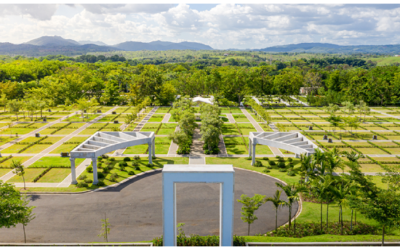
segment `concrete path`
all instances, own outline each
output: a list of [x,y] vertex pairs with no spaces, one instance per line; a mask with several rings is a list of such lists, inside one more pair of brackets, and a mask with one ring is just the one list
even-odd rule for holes
[[166,113],[168,114],[165,114],[164,119],[163,117],[162,123],[168,123],[169,119],[171,118],[171,114],[170,113]]
[[307,106],[309,106],[307,103],[303,102],[295,97],[296,96],[290,96],[291,98],[297,101],[305,106],[309,107]]
[[205,161],[204,156],[205,156],[203,148],[204,142],[202,141],[201,140],[200,128],[196,128],[194,131],[193,138],[193,142],[191,146],[191,150],[189,156],[189,164],[205,164]]
[[219,137],[220,139],[218,147],[220,151],[221,152],[217,155],[219,156],[223,156],[227,155],[226,145],[225,144],[223,139],[224,135],[223,137],[222,133]]
[[[162,175],[160,170],[136,177],[114,188],[89,193],[65,195],[61,194],[45,195],[30,195],[30,205],[36,207],[33,211],[37,217],[26,227],[27,243],[44,243],[99,242],[103,240],[98,237],[105,212],[111,225],[110,242],[123,242],[150,241],[154,238],[162,236]],[[184,230],[186,234],[213,235],[219,235],[219,208],[220,184],[207,183],[179,183],[177,187],[177,223],[185,223]],[[279,189],[276,185],[276,179],[257,173],[235,168],[234,197],[234,234],[241,235],[247,235],[247,224],[241,220],[241,210],[242,204],[236,201],[243,193],[251,197],[256,193],[271,197]],[[262,234],[275,228],[275,210],[271,204],[265,204],[255,212],[258,218],[251,226],[250,235]],[[22,225],[18,224],[15,228],[0,228],[0,242],[23,242],[24,238]],[[285,206],[278,211],[278,227],[288,222],[288,207]],[[292,211],[293,217],[298,210],[298,205],[294,204]],[[282,193],[281,200],[287,200],[286,194]]]
[[235,120],[232,114],[226,114],[227,117],[229,121],[229,123],[235,123]]
[[[90,158],[86,158],[76,169],[76,178],[77,178],[85,171],[86,167],[87,167],[91,164],[91,160]],[[58,183],[56,183],[57,185],[57,187],[68,187],[71,185],[72,179],[71,174],[69,174],[62,182]]]
[[398,119],[400,119],[400,117],[389,114],[387,114],[381,111],[373,109],[371,109],[372,112],[376,112],[386,116]]
[[[68,118],[74,114],[70,114],[66,116],[64,116],[56,121],[50,122],[44,126],[28,133],[24,135],[22,135],[17,139],[7,143],[1,146],[0,149],[1,150],[5,149],[15,144],[15,142],[19,142],[27,138],[35,135],[35,133],[38,133],[43,130],[49,127],[54,125],[59,122]],[[75,115],[77,113],[76,111]]]
[[[171,143],[169,148],[168,155],[169,156],[173,157],[177,155],[177,151],[179,147],[176,143],[173,142],[173,140],[171,140]],[[174,132],[177,132],[179,130],[178,127],[178,126],[176,127]]]
[[[118,107],[115,107],[106,112],[89,122],[84,125],[70,134],[64,137],[60,140],[50,146],[23,163],[23,165],[25,168],[31,165],[41,158],[46,156],[52,151],[63,144],[63,143],[67,141],[84,130],[91,125],[104,117],[109,114],[117,108]],[[15,175],[12,170],[10,172],[0,178],[0,180],[2,180],[5,182],[11,178]]]

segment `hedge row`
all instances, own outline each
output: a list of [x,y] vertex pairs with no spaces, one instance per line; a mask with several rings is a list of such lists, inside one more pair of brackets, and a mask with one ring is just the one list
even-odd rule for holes
[[25,147],[18,151],[18,153],[20,153],[31,147],[36,144],[40,144],[39,143],[49,137],[47,136],[44,137],[35,142],[31,143]]
[[52,167],[48,167],[48,168],[44,170],[37,176],[35,178],[33,181],[34,183],[36,182],[47,173],[52,169]]
[[50,134],[54,134],[59,131],[72,124],[72,122],[67,123],[66,125],[62,126],[55,130],[50,133]]

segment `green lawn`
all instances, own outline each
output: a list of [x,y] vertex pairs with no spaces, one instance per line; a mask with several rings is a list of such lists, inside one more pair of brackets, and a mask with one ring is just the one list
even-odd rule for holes
[[122,153],[124,154],[146,154],[147,148],[148,150],[148,146],[147,144],[144,144],[140,145],[129,147]]
[[239,115],[233,114],[233,116],[236,122],[249,122],[249,121],[245,115]]
[[168,111],[169,111],[171,107],[161,107],[157,109],[156,113],[168,113]]
[[[73,150],[73,149],[79,145],[80,144],[70,144],[64,143],[49,153],[51,153],[52,154],[64,152],[69,152]],[[89,137],[72,137],[71,139],[66,142],[76,142],[81,143],[87,139]]]
[[[31,168],[33,169],[28,168],[26,169],[25,170],[25,182],[33,182],[34,179],[41,173],[46,169],[44,168]],[[15,176],[11,178],[11,179],[6,182],[9,183],[15,183],[13,182],[19,183],[23,182],[23,180],[22,176],[15,175]]]
[[223,124],[222,127],[222,134],[225,135],[240,135],[240,134],[238,130],[235,125],[236,124]]
[[58,183],[63,181],[71,172],[71,170],[66,168],[53,168],[38,180],[38,183]]
[[251,123],[237,123],[237,125],[242,133],[242,135],[249,135],[250,132],[257,132],[257,131]]
[[171,140],[167,137],[156,137],[155,140],[155,153],[158,154],[168,154],[169,149],[171,142]]
[[[16,153],[20,150],[28,145],[29,144],[15,144],[7,148],[2,150],[1,152],[4,153]],[[29,137],[25,139],[20,142],[26,142],[31,143],[39,140],[40,138],[33,137]]]
[[[4,129],[6,130],[1,131],[1,134],[11,134],[16,135],[14,134],[23,135],[29,133],[46,125],[46,123],[35,123],[27,127],[28,124],[20,124],[16,125],[10,129],[11,128]],[[25,126],[27,126],[26,128],[22,128]]]
[[[70,161],[68,157],[55,157],[50,156],[46,157],[43,157],[41,158],[29,167],[27,168],[36,167],[42,167],[57,166],[70,166]],[[75,161],[75,165],[76,167],[84,161],[84,159],[82,158],[77,158]]]
[[257,145],[256,148],[256,154],[273,154],[269,147],[264,145]]
[[17,139],[16,137],[2,136],[0,138],[1,142],[0,140],[0,146],[1,146],[7,143],[16,139]]
[[97,114],[84,114],[84,118],[83,120],[80,113],[76,115],[71,116],[63,121],[76,122],[87,122],[92,120],[98,117],[99,116],[101,115]]
[[0,169],[0,177],[1,177],[10,172],[11,171],[13,170],[11,169]]
[[175,124],[163,123],[162,126],[158,132],[157,135],[167,135],[171,134],[175,131],[177,124]]
[[163,119],[165,115],[158,114],[154,114],[148,121],[149,122],[161,122]]
[[21,163],[23,163],[32,157],[27,156],[29,157],[13,156],[13,157],[7,160],[2,163],[0,163],[0,167],[10,166],[10,163],[11,165],[12,161],[16,161],[15,162],[21,161]]
[[[30,147],[21,153],[39,153],[49,147],[53,145],[51,144],[36,144],[31,147]],[[49,137],[40,142],[43,143],[50,142],[54,144],[56,142],[62,139],[64,137]]]

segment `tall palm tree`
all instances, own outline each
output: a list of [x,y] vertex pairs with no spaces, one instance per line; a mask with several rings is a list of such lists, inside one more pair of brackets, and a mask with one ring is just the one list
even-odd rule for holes
[[312,189],[317,196],[318,200],[320,201],[321,209],[320,217],[321,225],[321,231],[323,230],[322,221],[322,211],[323,201],[326,200],[325,197],[327,193],[328,193],[331,186],[334,181],[331,175],[327,175],[325,176],[321,176],[321,179],[315,179],[312,183]]
[[308,183],[310,177],[314,177],[315,161],[313,161],[313,157],[311,156],[312,155],[308,156],[305,154],[301,154],[300,157],[300,161],[301,165],[300,167],[302,172],[304,172],[305,176],[305,183]]
[[343,236],[343,207],[347,207],[347,197],[350,192],[351,188],[351,182],[347,181],[342,178],[342,180],[337,183],[337,186],[330,186],[330,190],[333,194],[335,199],[337,200],[339,207],[339,217],[341,225],[341,233]]
[[331,151],[327,153],[326,161],[327,167],[326,165],[328,174],[333,174],[334,171],[338,168],[342,166],[342,161],[338,155],[334,152]]
[[287,200],[287,205],[289,208],[289,231],[291,227],[291,221],[292,207],[297,195],[301,192],[306,191],[306,188],[302,186],[297,186],[297,187],[294,185],[290,186],[290,185],[285,186],[280,183],[276,183],[276,185],[282,189],[285,193],[287,197],[288,201]]
[[14,170],[13,169],[13,173],[19,176],[22,176],[24,184],[24,189],[26,189],[25,178],[24,179],[25,172],[24,168],[21,162],[22,161],[16,161],[12,160],[11,166]]
[[269,197],[265,199],[265,202],[272,202],[272,204],[275,208],[276,212],[276,214],[275,231],[277,231],[277,213],[279,208],[286,204],[286,202],[280,199],[281,193],[281,191],[280,190],[276,190],[275,195],[273,197]]

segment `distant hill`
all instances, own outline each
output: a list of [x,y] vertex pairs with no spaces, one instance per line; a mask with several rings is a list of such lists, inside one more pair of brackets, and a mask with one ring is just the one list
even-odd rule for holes
[[114,45],[112,46],[119,49],[127,51],[151,50],[161,51],[168,50],[213,50],[213,48],[207,45],[201,44],[202,43],[188,42],[182,42],[178,43],[159,41],[155,41],[148,43],[128,41],[129,42],[126,42]]
[[20,55],[30,57],[37,57],[49,55],[63,55],[68,56],[81,55],[85,54],[89,52],[107,52],[119,50],[119,49],[113,47],[105,46],[100,46],[92,44],[82,45],[69,45],[65,46],[55,45],[48,45],[40,46],[28,44],[20,44],[4,43],[0,43],[0,55],[9,55],[13,56]]
[[73,40],[69,39],[65,39],[59,36],[43,36],[36,39],[29,41],[23,44],[27,44],[41,46],[51,45],[56,46],[69,46],[80,45],[79,43]]
[[275,52],[294,52],[317,53],[343,53],[347,54],[358,53],[367,53],[390,54],[400,54],[400,45],[359,45],[343,46],[334,44],[324,43],[301,43],[299,44],[294,44],[284,45],[269,47],[261,49],[256,49],[256,51]]
[[89,44],[94,44],[100,46],[109,46],[103,42],[99,41],[93,41],[85,40],[81,40],[83,41],[78,41],[78,43],[82,45]]

